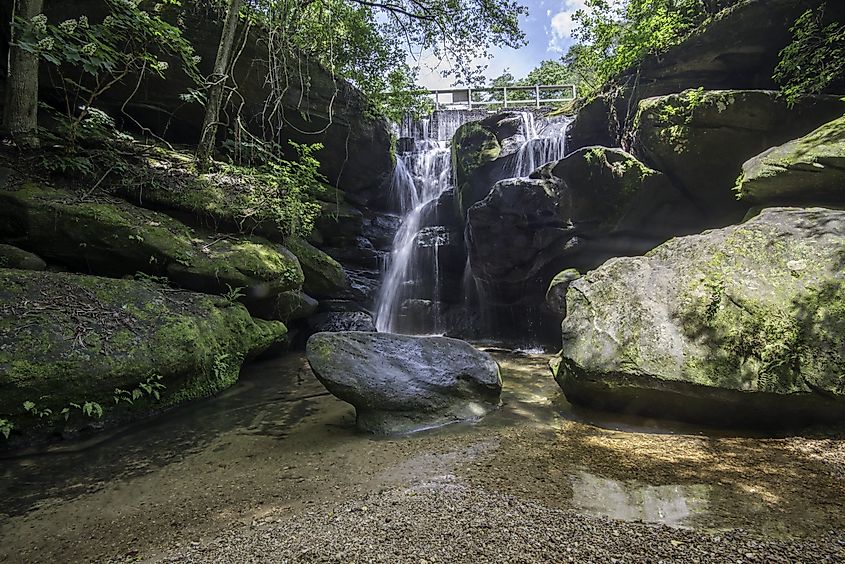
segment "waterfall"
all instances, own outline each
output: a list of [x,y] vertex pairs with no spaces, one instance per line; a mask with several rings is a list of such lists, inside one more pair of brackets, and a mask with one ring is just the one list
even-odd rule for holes
[[[412,294],[413,287],[427,278],[433,285],[430,315],[434,315],[436,327],[439,309],[439,250],[443,240],[439,234],[424,233],[423,217],[427,208],[452,186],[451,152],[448,144],[457,129],[468,117],[460,112],[440,112],[434,120],[426,119],[415,122],[407,120],[402,124],[401,134],[414,140],[414,150],[399,156],[390,183],[390,193],[399,207],[402,223],[394,239],[393,247],[377,303],[376,326],[379,332],[416,332],[416,328],[401,321],[401,310]],[[420,252],[420,247],[432,249],[429,253]],[[433,272],[434,280],[430,280]]]
[[[442,253],[447,253],[457,245],[465,255],[461,234],[455,236],[454,229],[438,224],[438,205],[454,185],[449,144],[455,132],[462,124],[479,118],[477,113],[454,111],[436,112],[431,118],[418,120],[405,119],[393,132],[404,140],[405,152],[399,156],[389,184],[389,193],[403,220],[394,238],[392,251],[386,265],[377,302],[375,323],[378,331],[413,334],[446,332],[452,328],[444,320],[444,312],[455,305],[443,304],[442,300],[450,295],[441,288],[441,278],[455,268],[442,261]],[[570,120],[563,118],[536,120],[533,112],[520,112],[522,138],[524,139],[512,161],[516,164],[507,173],[515,177],[526,176],[545,163],[564,158],[564,132]],[[456,304],[469,312],[471,301],[480,301],[481,285],[475,281],[467,261],[463,274],[463,305]],[[460,296],[462,280],[458,280],[458,287],[454,294]]]

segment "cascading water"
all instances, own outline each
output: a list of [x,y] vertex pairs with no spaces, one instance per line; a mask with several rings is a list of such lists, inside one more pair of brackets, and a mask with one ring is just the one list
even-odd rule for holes
[[[448,145],[460,125],[478,118],[477,114],[448,111],[438,113],[431,119],[415,121],[406,120],[396,132],[412,149],[399,156],[390,184],[390,192],[401,214],[402,222],[394,238],[392,252],[387,262],[377,303],[376,324],[377,331],[416,334],[441,333],[455,329],[443,320],[443,311],[457,306],[467,312],[473,309],[484,317],[478,302],[483,301],[481,285],[475,280],[465,254],[462,234],[438,223],[437,209],[445,192],[453,187],[451,152]],[[569,122],[565,117],[536,122],[533,112],[521,112],[521,129],[523,140],[504,175],[514,177],[526,176],[543,164],[563,158],[565,149],[564,133]],[[441,278],[456,267],[449,262],[442,264],[442,256],[455,257],[448,252],[456,246],[461,250],[460,264],[466,263],[463,279],[464,303],[442,303],[444,297],[460,296],[461,273],[457,273],[458,287],[443,291]]]
[[[414,139],[414,149],[398,158],[390,185],[390,192],[396,200],[403,221],[396,235],[377,303],[376,324],[377,331],[416,333],[422,327],[413,323],[403,311],[409,298],[420,294],[413,289],[427,280],[432,285],[431,298],[427,303],[432,320],[425,324],[428,331],[439,329],[439,248],[443,241],[443,235],[436,232],[424,232],[422,221],[426,209],[452,186],[451,154],[448,144],[458,127],[469,118],[460,112],[446,112],[438,115],[436,120],[421,120],[415,123],[408,120],[403,124],[401,135]],[[433,249],[427,253],[420,252],[420,247]],[[418,305],[427,300],[415,300]]]

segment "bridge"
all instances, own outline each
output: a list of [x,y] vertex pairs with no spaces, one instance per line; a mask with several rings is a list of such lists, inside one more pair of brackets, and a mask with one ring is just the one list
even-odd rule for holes
[[574,101],[578,95],[575,84],[569,85],[542,85],[470,88],[427,90],[419,92],[432,97],[436,110],[469,110],[494,106],[506,108],[529,107],[539,108],[555,104]]

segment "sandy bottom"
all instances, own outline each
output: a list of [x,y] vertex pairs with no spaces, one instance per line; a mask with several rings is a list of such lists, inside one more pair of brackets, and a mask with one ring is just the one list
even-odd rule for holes
[[761,438],[750,433],[717,431],[578,410],[567,404],[546,368],[547,357],[494,350],[504,378],[503,407],[476,424],[462,424],[405,437],[377,438],[355,432],[353,408],[325,393],[299,353],[251,366],[237,385],[220,396],[86,442],[67,443],[0,461],[0,562],[113,561],[247,561],[392,562],[687,561],[845,561],[845,432],[821,429],[786,438]]

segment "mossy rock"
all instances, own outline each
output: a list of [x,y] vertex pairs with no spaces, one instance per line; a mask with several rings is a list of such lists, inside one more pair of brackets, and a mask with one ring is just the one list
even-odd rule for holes
[[47,266],[44,260],[32,253],[11,245],[0,244],[0,268],[11,268],[27,270],[34,270],[38,271],[45,270]]
[[2,234],[16,237],[20,245],[54,262],[79,270],[109,276],[120,276],[140,272],[165,277],[185,288],[208,293],[226,293],[231,288],[242,288],[246,295],[266,296],[300,288],[304,278],[296,257],[284,248],[259,237],[240,237],[206,234],[190,228],[168,215],[134,206],[121,199],[101,196],[89,201],[77,194],[31,183],[16,191],[0,191],[0,216],[3,220]]
[[484,194],[471,194],[473,184],[469,179],[480,167],[497,159],[503,151],[495,131],[488,127],[483,122],[470,122],[459,127],[452,139],[452,165],[456,180],[455,199],[460,217],[464,217],[468,208],[476,202],[483,198]]
[[567,316],[562,324],[562,358],[556,377],[570,401],[603,408],[715,423],[788,424],[798,421],[839,420],[845,417],[845,227],[845,212],[825,209],[768,208],[745,224],[668,241],[643,257],[613,259],[570,285],[567,294]]
[[845,115],[825,124],[804,136],[768,150],[745,162],[736,189],[739,198],[754,204],[767,204],[789,202],[808,204],[845,203]]
[[[243,360],[283,340],[287,331],[283,323],[253,320],[244,307],[219,297],[176,290],[152,283],[72,274],[0,269],[0,418],[10,420],[18,432],[51,431],[67,426],[82,426],[94,422],[71,405],[95,402],[104,408],[105,422],[132,417],[216,393],[236,382]],[[155,380],[164,385],[158,401],[140,385]],[[51,415],[41,418],[25,411],[23,402],[33,402],[39,411],[50,409]],[[119,389],[131,394],[135,389],[143,392],[130,403],[124,400],[115,401]],[[66,423],[60,412],[70,407],[70,417]]]
[[339,262],[301,238],[292,237],[287,240],[287,247],[298,259],[304,275],[303,290],[312,296],[319,297],[332,296],[345,289],[348,285],[347,276]]
[[714,215],[723,218],[721,225],[737,222],[745,213],[747,205],[737,202],[733,188],[745,161],[771,147],[803,135],[845,112],[845,103],[837,97],[819,97],[806,99],[792,107],[776,92],[747,90],[707,90],[695,89],[676,94],[648,98],[640,101],[634,121],[633,142],[634,154],[646,164],[666,174]]
[[[284,243],[288,235],[284,225],[280,225],[267,201],[269,196],[275,196],[284,188],[277,185],[279,179],[272,174],[259,172],[252,168],[226,165],[220,170],[202,174],[195,170],[192,155],[159,147],[153,154],[147,157],[147,174],[143,182],[126,183],[116,187],[117,194],[136,205],[165,212],[190,225],[237,233],[255,233],[278,243]],[[345,194],[336,188],[323,183],[301,187],[316,210],[329,204],[345,204]]]

